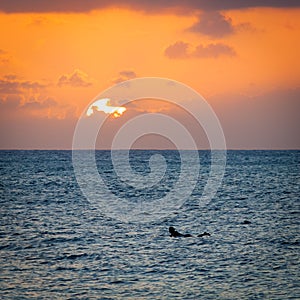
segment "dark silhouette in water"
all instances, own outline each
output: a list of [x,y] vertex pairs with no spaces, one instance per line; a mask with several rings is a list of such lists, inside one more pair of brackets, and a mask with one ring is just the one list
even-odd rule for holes
[[[188,234],[182,234],[175,230],[175,228],[171,226],[170,228],[169,226],[170,237],[192,237],[192,235]],[[210,236],[210,234],[206,232],[203,233],[198,235],[197,237]]]
[[245,220],[241,223],[244,224],[251,224],[251,221]]
[[172,227],[169,227],[170,237],[191,237],[191,235],[189,234],[182,234],[176,231],[174,227],[170,226]]

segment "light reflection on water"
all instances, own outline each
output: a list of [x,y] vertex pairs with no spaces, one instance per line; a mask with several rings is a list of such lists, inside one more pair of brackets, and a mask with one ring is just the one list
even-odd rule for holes
[[[222,187],[215,197],[207,206],[199,208],[198,199],[204,186],[202,181],[185,205],[171,217],[144,225],[123,223],[106,217],[89,205],[82,195],[76,183],[71,164],[71,151],[1,151],[0,170],[1,174],[0,193],[1,197],[0,242],[0,298],[41,298],[164,299],[293,299],[300,298],[299,273],[299,169],[300,151],[229,151],[227,169]],[[206,231],[211,233],[211,237],[170,239],[168,232],[168,226],[173,226],[181,232],[196,234]],[[174,152],[167,151],[171,171],[168,176],[176,179],[178,157]],[[142,151],[133,153],[134,168],[140,168],[139,161],[149,154]],[[206,152],[201,154],[203,178],[205,182],[209,157]],[[166,177],[163,185],[170,189],[171,184]],[[108,152],[98,152],[99,157],[106,158]],[[247,219],[252,224],[242,224]],[[156,193],[163,193],[162,187]]]

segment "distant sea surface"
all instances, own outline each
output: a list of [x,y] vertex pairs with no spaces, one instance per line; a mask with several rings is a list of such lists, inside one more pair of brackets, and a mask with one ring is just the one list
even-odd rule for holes
[[[222,185],[212,200],[206,205],[198,205],[209,168],[210,156],[208,151],[199,151],[202,175],[194,191],[180,209],[168,217],[144,224],[138,223],[126,223],[111,218],[91,205],[83,195],[78,185],[73,171],[71,151],[0,151],[0,299],[204,299],[300,299],[300,225],[300,151],[228,151],[226,171]],[[172,189],[172,180],[176,180],[180,171],[180,159],[177,151],[154,151],[132,150],[129,157],[134,171],[143,174],[149,172],[148,158],[154,153],[165,156],[168,167],[164,180],[158,188],[144,191],[148,195],[142,195],[146,199],[156,198]],[[110,187],[116,186],[115,193],[134,200],[141,195],[133,190],[128,190],[117,183],[118,179],[112,168],[109,151],[97,151],[96,156],[101,176],[107,176]],[[170,238],[168,231],[168,226],[173,226],[180,232],[195,235],[189,238]],[[209,232],[212,236],[196,237],[203,231]]]

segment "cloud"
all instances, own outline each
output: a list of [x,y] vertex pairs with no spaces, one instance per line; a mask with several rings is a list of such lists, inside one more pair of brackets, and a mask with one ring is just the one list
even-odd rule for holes
[[55,100],[51,98],[46,98],[48,99],[38,101],[38,100],[32,97],[29,101],[22,104],[22,97],[19,95],[8,95],[6,96],[1,98],[0,101],[0,106],[1,110],[17,110],[21,109],[32,110],[39,110],[57,106],[58,104]]
[[223,36],[229,35],[235,32],[235,28],[233,27],[232,22],[230,18],[225,18],[221,13],[214,11],[210,11],[212,12],[206,12],[201,15],[199,20],[193,26],[188,29],[189,31],[203,34],[211,37],[218,38],[225,37]]
[[227,45],[220,43],[216,43],[218,44],[210,44],[206,46],[200,45],[198,45],[193,53],[193,56],[201,58],[200,57],[206,58],[204,57],[212,57],[216,58],[223,55],[228,56],[235,56],[236,54],[235,50],[231,47]]
[[53,119],[60,120],[68,118],[74,118],[76,111],[73,106],[61,104],[52,98],[51,97],[43,96],[32,97],[28,100],[22,95],[7,95],[5,96],[1,96],[0,101],[0,123],[4,120],[10,120],[10,123],[19,123],[23,119],[31,119],[29,120],[38,119]]
[[127,71],[129,70],[125,71],[127,70],[119,72],[120,75],[128,78],[134,78],[136,77],[136,73],[133,71]]
[[57,102],[51,98],[48,98],[42,101],[38,101],[34,99],[32,99],[28,102],[24,103],[21,107],[22,109],[39,110],[48,108],[57,106]]
[[60,104],[47,94],[47,89],[48,85],[35,81],[22,80],[13,74],[6,75],[0,78],[0,119],[8,119],[12,118],[13,122],[19,122],[19,118],[46,118],[63,119],[75,115],[76,112],[73,106]]
[[0,118],[7,118],[10,116],[18,116],[22,114],[33,116],[35,114],[45,115],[49,117],[53,115],[58,115],[57,111],[61,108],[65,108],[58,105],[58,103],[53,99],[47,96],[47,85],[36,81],[23,80],[14,74],[9,74],[0,78]]
[[128,80],[135,78],[137,77],[135,76],[137,76],[135,72],[130,70],[125,70],[120,72],[119,71],[119,76],[117,78],[113,79],[113,83],[117,84],[122,82]]
[[236,25],[232,24],[232,18],[226,18],[224,15],[217,11],[207,11],[209,12],[204,12],[199,16],[199,20],[189,28],[187,30],[188,32],[192,32],[196,33],[203,34],[212,38],[222,38],[229,35],[236,33],[240,31],[256,31],[256,29],[252,27],[251,23],[240,23]]
[[60,77],[57,84],[59,85],[57,86],[66,86],[64,85],[75,87],[88,87],[92,85],[92,81],[89,78],[87,74],[78,69],[76,69],[70,74],[65,74]]
[[2,49],[0,49],[0,64],[6,64],[10,62],[11,58],[11,57],[8,52]]
[[28,90],[34,90],[34,91],[45,88],[47,86],[37,81],[26,81],[18,79],[17,76],[13,75],[7,75],[0,79],[0,94],[19,94],[23,92],[21,91]]
[[165,51],[165,55],[169,58],[174,59],[183,58],[187,58],[191,55],[187,52],[189,52],[189,44],[185,42],[179,41],[177,41],[177,42],[167,47]]
[[236,54],[235,50],[231,47],[225,44],[221,43],[209,44],[205,46],[200,44],[193,49],[191,49],[191,45],[181,41],[179,41],[171,45],[165,49],[165,54],[168,58],[173,59],[197,58],[217,58],[220,56],[235,56]]
[[125,1],[121,0],[96,0],[82,1],[66,0],[58,1],[22,0],[0,0],[0,10],[7,13],[26,12],[72,12],[76,13],[89,12],[98,9],[104,9],[110,7],[116,7],[142,11],[150,13],[161,13],[168,11],[192,12],[195,10],[223,10],[242,9],[254,7],[300,7],[300,3],[299,0],[267,0],[263,1],[259,0],[216,0],[212,1],[204,0],[152,0],[129,0]]
[[0,98],[0,110],[1,112],[5,112],[10,110],[14,110],[20,107],[21,99],[22,98],[18,95],[8,95],[8,96]]

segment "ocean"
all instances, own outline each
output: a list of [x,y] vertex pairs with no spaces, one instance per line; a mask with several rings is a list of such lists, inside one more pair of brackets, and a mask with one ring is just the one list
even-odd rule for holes
[[[72,151],[18,151],[2,150],[0,156],[0,299],[7,299],[300,299],[300,270],[299,266],[300,242],[300,151],[228,151],[225,173],[222,183],[214,197],[204,204],[199,201],[209,174],[211,157],[209,151],[199,151],[200,163],[200,175],[192,193],[181,206],[176,208],[168,215],[145,222],[128,222],[112,217],[85,197],[76,180],[72,164]],[[180,174],[180,157],[178,151],[148,150],[130,150],[130,161],[133,171],[143,176],[150,173],[149,159],[154,153],[165,157],[167,168],[162,180],[151,187],[137,189],[129,186],[119,178],[110,159],[110,151],[99,151],[95,153],[99,173],[112,194],[133,202],[158,200],[172,189]],[[168,227],[174,226],[178,232],[194,235],[188,238],[173,238],[169,236]],[[202,232],[209,232],[211,236],[197,237]],[[182,192],[188,187],[182,186]]]

